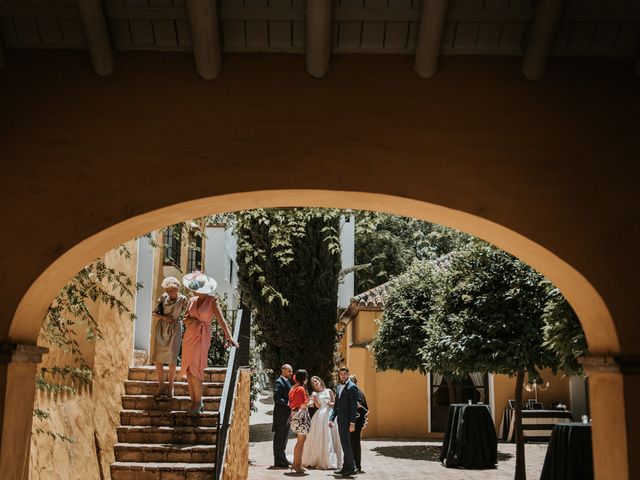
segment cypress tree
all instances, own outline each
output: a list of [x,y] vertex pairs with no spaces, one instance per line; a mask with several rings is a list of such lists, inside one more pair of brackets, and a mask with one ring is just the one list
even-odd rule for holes
[[266,367],[277,373],[282,363],[290,363],[295,369],[304,368],[329,382],[334,367],[333,360],[336,338],[338,276],[340,271],[339,212],[332,210],[297,208],[243,211],[236,214],[236,234],[238,238],[238,279],[244,302],[252,309],[257,327],[256,341],[261,345],[261,357]]

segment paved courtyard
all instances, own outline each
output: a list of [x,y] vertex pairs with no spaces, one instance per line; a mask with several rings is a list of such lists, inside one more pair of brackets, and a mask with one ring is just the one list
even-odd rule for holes
[[[364,474],[357,476],[362,480],[375,480],[388,479],[403,480],[407,479],[468,480],[513,479],[515,466],[515,444],[498,444],[498,468],[489,470],[446,469],[439,463],[440,442],[396,439],[362,440],[362,462]],[[343,478],[330,471],[307,470],[305,474],[292,473],[288,470],[272,468],[271,424],[272,404],[268,396],[262,396],[258,403],[258,412],[252,414],[251,419],[249,479],[254,480],[266,480],[285,479],[289,477],[302,477],[308,479],[324,479]],[[539,478],[546,449],[546,444],[526,444],[527,479],[534,480]],[[287,456],[292,459],[295,440],[290,438],[287,447]]]

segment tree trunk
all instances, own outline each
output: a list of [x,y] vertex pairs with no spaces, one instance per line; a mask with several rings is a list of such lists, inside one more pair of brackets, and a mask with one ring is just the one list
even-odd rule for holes
[[447,379],[448,392],[449,398],[449,403],[450,405],[456,403],[458,401],[456,393],[455,382],[453,379]]
[[525,370],[518,370],[516,378],[515,395],[515,409],[514,422],[516,446],[516,466],[514,480],[526,480],[525,460],[524,437],[522,431],[522,409],[523,385],[525,374]]

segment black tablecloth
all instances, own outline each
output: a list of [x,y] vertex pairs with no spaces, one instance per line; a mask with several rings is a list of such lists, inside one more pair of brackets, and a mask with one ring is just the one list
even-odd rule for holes
[[540,480],[593,480],[593,462],[591,436],[591,428],[590,424],[575,423],[555,424],[549,443],[541,475]]
[[455,404],[450,406],[447,427],[439,460],[448,468],[463,467],[469,469],[476,469],[495,468],[497,463],[497,437],[494,425],[488,407],[484,405]]

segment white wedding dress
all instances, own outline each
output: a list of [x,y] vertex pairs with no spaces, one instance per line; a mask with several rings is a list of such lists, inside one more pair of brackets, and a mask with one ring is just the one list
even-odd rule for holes
[[321,392],[313,392],[312,398],[317,397],[320,407],[312,417],[310,430],[305,443],[302,458],[302,464],[306,467],[311,467],[319,469],[342,469],[342,453],[337,425],[334,421],[333,427],[329,428],[329,423],[332,409],[329,405],[331,401],[330,389],[326,389]]

